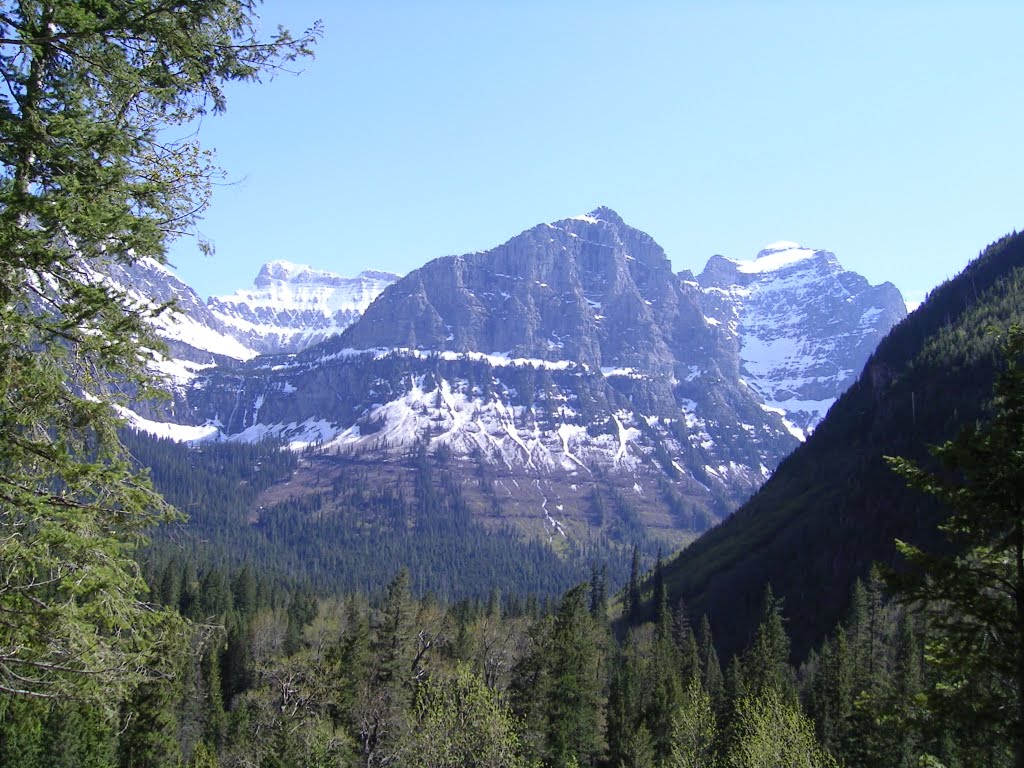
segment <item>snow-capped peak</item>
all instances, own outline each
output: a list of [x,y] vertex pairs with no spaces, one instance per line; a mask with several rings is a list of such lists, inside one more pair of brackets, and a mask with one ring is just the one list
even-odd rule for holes
[[214,315],[236,331],[245,342],[261,352],[294,351],[338,333],[357,319],[383,290],[398,279],[397,275],[368,269],[355,278],[283,260],[274,260],[262,266],[255,280],[253,289],[237,291],[230,295],[210,298],[208,305]]
[[813,249],[805,248],[797,243],[789,241],[780,241],[767,246],[759,252],[755,260],[737,262],[737,271],[743,273],[757,273],[772,272],[811,258],[820,252]]
[[254,281],[257,288],[265,288],[275,282],[314,282],[324,278],[337,280],[344,278],[333,273],[314,269],[307,265],[294,263],[286,260],[274,260],[263,265]]

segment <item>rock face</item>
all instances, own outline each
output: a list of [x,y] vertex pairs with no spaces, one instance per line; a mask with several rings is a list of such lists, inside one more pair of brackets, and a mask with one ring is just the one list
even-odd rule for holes
[[393,347],[463,352],[478,351],[545,360],[570,360],[593,367],[633,367],[668,374],[672,368],[672,344],[679,317],[688,329],[703,326],[699,292],[678,284],[664,251],[648,235],[625,225],[614,212],[602,207],[589,215],[536,226],[491,251],[434,260],[387,290],[359,324],[348,331],[339,343],[356,348]]
[[338,334],[353,323],[385,288],[398,279],[398,275],[377,271],[364,271],[354,278],[347,278],[337,274],[279,260],[264,264],[257,276],[252,290],[240,290],[228,296],[211,297],[208,302],[209,310],[242,342],[261,353],[295,352]]
[[713,306],[708,312],[727,325],[739,346],[740,369],[745,381],[764,398],[766,406],[782,411],[795,429],[806,435],[820,422],[837,397],[854,382],[872,352],[887,332],[907,314],[901,293],[890,283],[872,287],[864,277],[843,269],[832,252],[804,248],[794,243],[782,242],[763,249],[754,261],[734,261],[715,255],[698,279]]
[[196,312],[244,340],[246,348],[293,349],[362,315],[339,334],[293,353],[261,356],[199,371],[185,390],[188,433],[234,440],[280,439],[295,448],[309,447],[381,468],[415,451],[461,467],[462,489],[483,517],[532,533],[583,541],[594,535],[627,542],[654,530],[673,544],[723,518],[760,486],[853,376],[876,341],[899,317],[900,297],[892,286],[872,289],[862,277],[841,270],[832,255],[787,245],[766,250],[752,263],[713,257],[698,280],[687,272],[675,274],[661,246],[605,207],[584,215],[534,227],[489,251],[437,259],[401,279],[377,272],[351,280],[278,261],[264,266],[253,290],[214,300]]

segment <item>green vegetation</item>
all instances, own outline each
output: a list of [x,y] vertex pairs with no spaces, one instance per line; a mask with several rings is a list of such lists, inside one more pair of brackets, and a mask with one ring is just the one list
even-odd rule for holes
[[265,42],[256,37],[255,3],[245,0],[199,0],[186,4],[136,0],[4,2],[0,16],[0,125],[0,425],[0,691],[30,698],[87,698],[99,705],[115,702],[164,664],[166,638],[178,632],[175,614],[149,607],[133,553],[149,526],[174,515],[129,461],[118,439],[112,406],[129,395],[144,396],[152,384],[145,366],[158,352],[147,321],[167,308],[137,303],[101,279],[104,264],[163,258],[166,239],[190,231],[204,205],[214,167],[194,139],[174,137],[205,111],[225,108],[224,83],[257,79],[261,73],[309,53],[310,35],[297,40],[282,30]]
[[[332,469],[296,494],[273,499],[271,489],[303,460],[268,446],[206,446],[197,450],[118,433],[116,404],[152,394],[147,365],[160,352],[147,321],[170,308],[141,305],[100,279],[104,265],[163,258],[166,239],[190,230],[204,204],[213,168],[195,140],[170,137],[208,110],[224,109],[224,83],[251,79],[308,53],[315,34],[257,39],[256,3],[246,0],[94,0],[3,3],[0,15],[0,120],[0,524],[0,766],[49,766],[590,766],[1024,766],[1024,512],[1022,506],[1024,240],[1017,234],[998,242],[887,339],[834,414],[743,511],[672,562],[658,560],[649,579],[640,577],[642,552],[591,541],[562,560],[544,545],[475,525],[449,471],[417,449],[402,457],[402,483],[383,489],[356,462]],[[895,536],[910,540],[891,602],[871,560],[896,563]],[[628,575],[623,618],[610,621],[608,588]],[[534,401],[551,383],[524,370],[521,392]],[[929,501],[903,489],[881,455],[906,456],[894,465]],[[1011,328],[1001,351],[983,329],[992,324]],[[181,537],[174,505],[194,516],[189,536]],[[623,504],[612,495],[595,497],[595,515]],[[635,533],[639,524],[622,508],[622,534]],[[987,382],[996,379],[996,397],[986,412]],[[589,585],[578,570],[589,559],[593,563]],[[987,415],[948,443],[948,434]],[[849,605],[842,618],[823,606]],[[386,592],[369,594],[394,572]],[[942,442],[929,461],[923,445]],[[164,522],[148,549],[146,535]]]
[[850,613],[797,670],[784,661],[788,644],[784,607],[769,592],[762,607],[763,621],[749,647],[722,671],[705,644],[710,631],[704,618],[695,634],[684,605],[627,630],[618,641],[607,617],[590,611],[601,599],[591,586],[578,586],[544,610],[534,601],[502,601],[497,594],[447,605],[410,595],[409,574],[401,571],[376,601],[357,594],[315,601],[305,590],[283,591],[247,566],[236,572],[196,571],[184,566],[180,582],[163,573],[164,584],[180,583],[176,604],[191,620],[191,631],[166,644],[155,675],[120,702],[114,717],[95,707],[6,695],[0,698],[0,761],[3,765],[290,766],[474,765],[487,766],[823,766],[1012,765],[1011,734],[995,722],[980,733],[972,723],[946,719],[945,710],[932,707],[933,697],[949,690],[948,668],[924,653],[945,638],[918,605],[887,601],[879,577],[854,587]]
[[1009,744],[1018,767],[1024,766],[1024,498],[1024,372],[1019,365],[1024,357],[1024,331],[1014,325],[1003,340],[1000,348],[1007,367],[996,379],[993,418],[987,424],[966,427],[957,438],[932,449],[942,468],[934,473],[907,459],[890,459],[895,469],[911,486],[938,499],[951,513],[940,527],[952,543],[952,550],[939,554],[927,553],[910,544],[899,542],[900,551],[912,566],[897,582],[905,599],[922,603],[935,633],[927,645],[927,656],[944,683],[930,690],[929,709],[949,726],[967,730],[996,749]]

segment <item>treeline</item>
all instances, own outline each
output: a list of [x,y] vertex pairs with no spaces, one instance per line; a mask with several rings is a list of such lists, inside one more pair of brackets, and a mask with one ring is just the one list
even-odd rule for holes
[[100,707],[8,696],[0,699],[0,765],[27,768],[61,766],[531,766],[827,766],[1010,765],[1005,735],[973,724],[957,730],[930,720],[924,705],[926,690],[942,683],[923,661],[930,628],[921,616],[886,600],[877,574],[855,587],[848,616],[800,667],[791,666],[784,605],[767,591],[759,628],[744,652],[721,665],[706,616],[696,621],[681,604],[669,607],[658,569],[650,581],[658,608],[653,620],[625,631],[609,620],[608,590],[601,569],[558,601],[502,600],[500,593],[447,605],[430,598],[413,599],[408,571],[400,571],[383,594],[372,600],[359,593],[316,601],[307,590],[280,591],[247,566],[229,574],[165,572],[153,594],[186,613],[193,622],[155,652],[153,673],[127,700]]

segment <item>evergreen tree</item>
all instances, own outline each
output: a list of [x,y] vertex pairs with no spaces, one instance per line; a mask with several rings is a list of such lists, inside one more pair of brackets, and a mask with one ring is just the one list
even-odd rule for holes
[[166,308],[134,300],[98,277],[110,265],[164,258],[166,240],[191,228],[206,202],[212,167],[196,141],[168,139],[167,126],[185,126],[206,111],[225,108],[224,82],[257,79],[262,71],[309,52],[310,36],[295,40],[284,30],[268,41],[259,40],[253,1],[201,0],[179,5],[140,0],[86,3],[70,0],[6,3],[0,18],[0,72],[5,86],[0,106],[4,140],[0,144],[0,571],[0,613],[19,620],[0,622],[0,691],[29,696],[90,696],[96,704],[110,707],[146,673],[156,640],[169,618],[144,603],[145,586],[133,555],[148,528],[173,515],[127,456],[119,440],[113,403],[125,400],[122,392],[144,397],[154,389],[145,365],[158,349],[148,321]]
[[634,645],[634,633],[631,632],[627,637],[611,676],[607,708],[607,735],[610,765],[617,766],[627,759],[630,736],[637,727],[640,714],[640,702],[639,689],[641,673],[639,665],[638,653]]
[[573,757],[585,765],[591,765],[601,751],[601,727],[602,691],[600,650],[595,640],[594,624],[590,616],[586,585],[581,585],[568,592],[555,615],[550,639],[548,687],[546,691],[545,704],[547,724],[545,738],[548,759],[555,765],[566,765]]
[[607,566],[603,565],[599,567],[596,562],[592,564],[591,575],[591,594],[590,611],[595,620],[603,621],[607,620],[608,601],[607,586]]
[[640,573],[640,554],[638,545],[634,545],[632,554],[630,575],[628,585],[624,597],[624,615],[631,624],[635,624],[640,614],[641,608]]
[[645,723],[641,723],[628,737],[623,757],[618,765],[622,768],[656,768],[659,764],[657,760],[655,743]]
[[[41,765],[65,768],[105,768],[116,765],[117,740],[118,736],[116,726],[102,709],[77,702],[63,702],[50,707],[43,731],[44,750]],[[12,761],[9,765],[18,765]],[[19,723],[20,728],[26,723]]]
[[[656,628],[653,650],[648,668],[648,677],[643,686],[651,693],[645,716],[646,726],[656,754],[660,760],[666,759],[670,753],[674,718],[681,703],[684,685],[682,661],[672,628],[672,616],[665,606],[659,612],[661,619]],[[663,593],[660,603],[666,602]]]
[[712,706],[716,713],[722,714],[726,698],[725,683],[719,659],[715,648],[709,619],[706,614],[702,618],[697,634],[697,649],[700,665],[700,680],[703,688],[711,698]]
[[668,602],[665,584],[662,554],[659,547],[652,576],[653,590],[653,600],[655,612],[654,617],[655,623],[660,626],[666,623],[668,616]]
[[179,705],[183,697],[185,670],[190,661],[191,632],[182,631],[176,642],[164,644],[157,660],[157,675],[137,686],[122,707],[122,723],[119,741],[119,763],[122,768],[158,768],[176,766],[181,762],[181,745],[178,739],[180,726]]
[[684,602],[680,599],[672,613],[672,634],[678,650],[678,657],[680,668],[680,677],[682,681],[686,682],[695,677],[700,680],[702,676],[702,668],[698,643],[691,626],[687,610]]
[[784,700],[793,703],[796,699],[795,683],[789,661],[789,640],[783,624],[781,601],[775,598],[769,584],[765,590],[761,623],[751,646],[743,656],[743,677],[747,691],[755,695],[762,695],[769,689],[776,690]]

